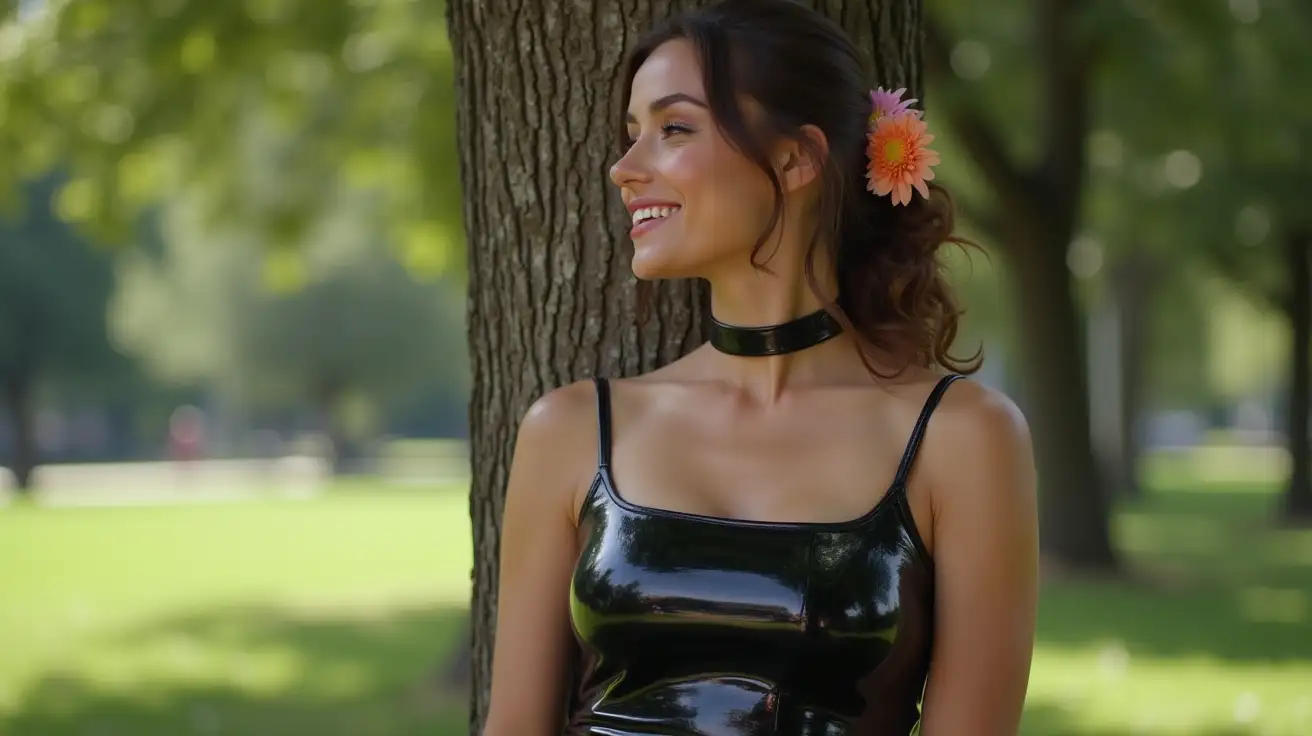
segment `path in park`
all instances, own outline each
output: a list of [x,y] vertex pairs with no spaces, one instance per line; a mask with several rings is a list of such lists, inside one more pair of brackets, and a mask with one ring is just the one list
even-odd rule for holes
[[[162,505],[189,503],[217,503],[264,499],[306,499],[318,495],[332,478],[327,463],[311,457],[287,457],[274,460],[212,460],[183,463],[163,462],[49,465],[39,467],[34,474],[31,495],[36,505],[59,507]],[[15,500],[12,478],[4,468],[0,468],[0,507]]]

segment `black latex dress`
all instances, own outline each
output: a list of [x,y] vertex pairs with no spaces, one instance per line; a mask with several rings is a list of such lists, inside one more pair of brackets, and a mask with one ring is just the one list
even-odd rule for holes
[[785,523],[742,521],[643,507],[626,502],[613,488],[609,473],[610,415],[608,383],[598,379],[599,471],[579,516],[582,548],[571,586],[571,618],[579,649],[564,732],[565,736],[907,736],[918,721],[932,645],[934,592],[932,562],[915,528],[905,494],[905,483],[931,412],[955,376],[947,376],[936,386],[919,418],[890,489],[875,507],[858,519],[837,523]]

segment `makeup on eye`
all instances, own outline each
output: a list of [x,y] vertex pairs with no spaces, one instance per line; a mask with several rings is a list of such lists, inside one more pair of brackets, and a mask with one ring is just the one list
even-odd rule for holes
[[[662,139],[666,139],[678,134],[690,134],[697,131],[692,125],[685,122],[677,121],[672,121],[661,124],[660,128]],[[624,147],[627,148],[635,144],[638,136],[634,131],[629,131],[627,139],[624,142]]]
[[678,133],[691,133],[695,132],[692,126],[686,123],[680,122],[669,122],[662,125],[661,129],[663,136],[667,138]]
[[[706,103],[694,96],[684,93],[673,93],[656,99],[648,105],[648,117],[655,117],[677,105],[688,105],[704,111],[709,111],[709,107]],[[677,120],[664,122],[660,127],[663,139],[675,134],[695,132],[695,127],[689,123]],[[624,143],[625,148],[631,147],[636,141],[638,133],[635,132],[639,125],[637,116],[631,112],[625,112],[625,121],[629,128],[628,139]]]

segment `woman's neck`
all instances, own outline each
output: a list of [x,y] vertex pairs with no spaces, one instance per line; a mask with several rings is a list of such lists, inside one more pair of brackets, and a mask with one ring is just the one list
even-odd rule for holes
[[[840,381],[851,372],[851,363],[860,364],[851,335],[840,329],[837,335],[824,334],[824,339],[814,339],[805,347],[780,354],[735,355],[720,349],[714,350],[713,369],[717,375],[735,384],[762,404],[775,404],[789,388]],[[750,271],[740,272],[731,278],[711,279],[711,312],[715,320],[730,328],[758,328],[779,326],[823,310],[826,303],[811,290],[799,268],[791,275],[786,268],[770,266],[774,274],[749,267]],[[820,281],[821,294],[829,300],[837,297],[834,284]]]

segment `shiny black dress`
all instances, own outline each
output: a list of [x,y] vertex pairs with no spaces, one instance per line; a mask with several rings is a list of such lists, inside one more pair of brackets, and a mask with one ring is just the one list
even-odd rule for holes
[[739,521],[643,507],[628,503],[614,489],[609,476],[610,414],[608,383],[597,380],[600,446],[598,474],[581,510],[582,549],[571,584],[571,618],[578,646],[564,735],[574,736],[907,736],[917,724],[932,646],[934,594],[932,562],[916,530],[905,495],[905,484],[930,414],[955,376],[947,376],[936,386],[921,413],[890,489],[876,506],[858,519],[837,523],[784,523]]

